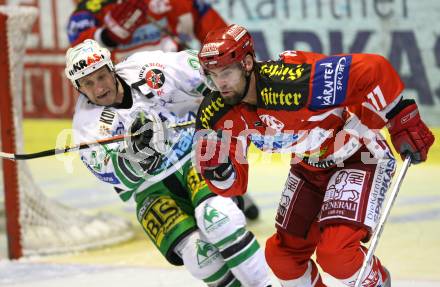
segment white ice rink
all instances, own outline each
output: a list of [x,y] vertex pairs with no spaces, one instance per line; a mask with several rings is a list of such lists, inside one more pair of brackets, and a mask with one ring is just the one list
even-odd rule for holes
[[[184,286],[201,287],[205,285],[194,279],[182,268],[150,268],[118,266],[89,265],[83,264],[59,264],[37,263],[27,261],[19,262],[0,261],[0,286],[23,287],[76,287],[80,286],[103,287],[138,286],[159,287]],[[440,281],[435,281],[395,280],[391,283],[393,287],[436,287],[440,286]],[[342,286],[330,278],[324,277],[329,286]],[[274,286],[279,286],[274,277]]]

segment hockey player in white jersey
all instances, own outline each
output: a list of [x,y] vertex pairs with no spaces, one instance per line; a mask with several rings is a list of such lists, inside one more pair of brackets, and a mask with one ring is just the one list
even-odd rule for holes
[[103,182],[113,185],[123,202],[135,198],[137,209],[137,219],[146,233],[165,258],[173,265],[184,265],[194,277],[204,281],[209,286],[271,286],[264,256],[254,235],[245,228],[245,217],[233,200],[213,194],[190,162],[194,127],[168,128],[172,125],[193,120],[206,88],[199,72],[199,64],[196,51],[185,51],[174,53],[165,53],[160,51],[135,53],[114,67],[110,57],[110,52],[92,40],[86,40],[66,52],[66,76],[80,93],[76,106],[73,122],[75,143],[94,141],[121,134],[136,134],[128,140],[81,151],[81,159],[90,171]]

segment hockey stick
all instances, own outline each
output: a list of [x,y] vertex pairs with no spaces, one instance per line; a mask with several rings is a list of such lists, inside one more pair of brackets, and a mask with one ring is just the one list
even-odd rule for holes
[[367,254],[364,259],[363,264],[360,270],[355,283],[354,287],[361,287],[361,282],[367,267],[372,258],[380,237],[384,228],[385,223],[390,213],[390,211],[398,194],[401,185],[409,167],[411,164],[411,160],[409,156],[407,156],[404,161],[403,165],[399,173],[398,177],[384,211],[384,213],[381,217],[378,226],[373,235],[371,243],[368,250]]
[[[94,141],[95,142],[82,143],[72,146],[68,146],[64,148],[55,149],[51,149],[34,153],[26,154],[14,154],[10,153],[0,152],[0,159],[19,160],[25,160],[38,158],[57,155],[58,154],[68,153],[88,148],[99,145],[104,145],[117,142],[123,141],[128,138],[138,134],[132,134],[130,135],[119,135],[105,139]],[[192,121],[188,121],[180,123],[173,124],[168,126],[169,129],[178,128],[189,126],[194,124],[195,122],[193,119]]]

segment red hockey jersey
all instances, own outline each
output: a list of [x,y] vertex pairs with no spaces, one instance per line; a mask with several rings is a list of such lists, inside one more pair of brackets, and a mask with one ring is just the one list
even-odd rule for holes
[[246,160],[247,145],[251,142],[263,151],[292,153],[293,159],[292,163],[298,163],[308,170],[331,168],[351,156],[365,144],[371,149],[382,145],[377,132],[387,124],[386,113],[391,110],[400,99],[404,85],[397,73],[386,59],[378,55],[368,54],[344,54],[327,57],[321,54],[297,51],[286,51],[280,55],[280,59],[276,61],[257,62],[254,71],[256,79],[257,105],[253,106],[244,103],[234,106],[229,106],[225,103],[218,92],[214,92],[204,100],[199,110],[197,120],[197,129],[225,130],[233,135],[229,155],[236,172],[234,182],[227,186],[207,181],[211,188],[217,193],[230,196],[242,194],[246,191],[248,166]]

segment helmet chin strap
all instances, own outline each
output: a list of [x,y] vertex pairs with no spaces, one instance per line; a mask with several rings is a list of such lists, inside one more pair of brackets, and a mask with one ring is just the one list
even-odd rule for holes
[[245,98],[247,94],[249,89],[250,83],[252,72],[251,70],[248,75],[246,70],[245,80],[246,78],[246,82],[244,91],[240,99],[240,102]]
[[113,70],[113,75],[115,83],[116,93],[118,93],[119,85],[120,84],[117,78],[116,72],[114,71]]
[[[116,95],[117,98],[119,91],[119,87],[120,83],[117,78],[116,72],[114,71],[113,70],[113,75],[115,83]],[[117,103],[115,102],[111,105],[109,106],[114,107],[115,107],[119,105],[121,103]]]

